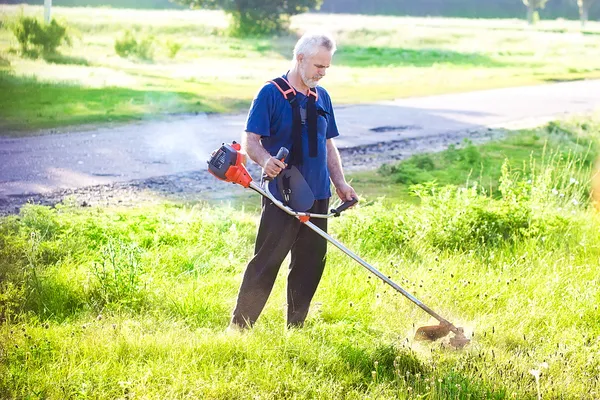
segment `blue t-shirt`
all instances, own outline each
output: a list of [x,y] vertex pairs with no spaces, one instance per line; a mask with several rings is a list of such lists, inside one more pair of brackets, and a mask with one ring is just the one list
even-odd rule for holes
[[[262,136],[261,142],[265,150],[274,156],[282,146],[291,149],[293,141],[292,134],[292,126],[293,120],[292,107],[275,85],[267,82],[261,89],[253,101],[248,116],[245,130]],[[310,187],[316,200],[327,199],[331,196],[329,171],[327,165],[327,154],[326,141],[339,135],[329,94],[324,88],[317,86],[318,98],[316,102],[317,114],[317,157],[310,157],[308,146],[308,132],[307,123],[303,124],[302,134],[303,162],[297,167]],[[305,111],[309,97],[297,91],[296,99]]]

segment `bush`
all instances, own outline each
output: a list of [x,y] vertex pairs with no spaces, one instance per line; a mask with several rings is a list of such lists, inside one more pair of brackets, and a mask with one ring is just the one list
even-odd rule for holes
[[115,45],[115,51],[119,56],[124,58],[126,57],[133,56],[143,60],[152,60],[153,56],[153,48],[154,36],[147,36],[138,41],[132,32],[128,30],[124,33],[122,37],[116,40]]
[[177,42],[167,41],[166,46],[168,50],[168,52],[169,58],[173,59],[177,54],[182,47],[182,44]]
[[232,23],[230,27],[230,33],[235,36],[243,37],[250,36],[258,36],[268,34],[276,34],[284,31],[288,29],[290,17],[297,14],[303,13],[315,8],[319,8],[322,0],[288,0],[283,2],[274,0],[249,0],[241,1],[219,0],[173,0],[174,2],[194,8],[206,8],[213,9],[218,8],[222,9],[232,17]]
[[11,27],[12,32],[16,36],[22,54],[28,56],[36,58],[42,55],[51,55],[57,53],[57,49],[62,43],[70,45],[71,41],[67,33],[67,27],[53,20],[48,24],[41,23],[38,19],[30,17],[21,16]]

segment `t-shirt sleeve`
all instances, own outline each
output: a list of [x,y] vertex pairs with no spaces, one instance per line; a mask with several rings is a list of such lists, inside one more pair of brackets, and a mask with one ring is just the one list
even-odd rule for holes
[[334,112],[331,100],[328,93],[326,92],[326,97],[324,98],[325,102],[324,102],[327,109],[328,115],[326,139],[331,139],[339,136],[339,133],[335,118]]
[[253,101],[248,114],[245,130],[262,136],[270,136],[270,118],[274,105],[273,92],[271,87],[272,85],[267,82],[260,90]]

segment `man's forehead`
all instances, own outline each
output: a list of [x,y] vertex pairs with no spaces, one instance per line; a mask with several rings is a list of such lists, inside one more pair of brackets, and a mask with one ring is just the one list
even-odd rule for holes
[[327,66],[331,63],[332,55],[330,51],[326,49],[322,48],[316,53],[316,54],[309,58],[312,62]]

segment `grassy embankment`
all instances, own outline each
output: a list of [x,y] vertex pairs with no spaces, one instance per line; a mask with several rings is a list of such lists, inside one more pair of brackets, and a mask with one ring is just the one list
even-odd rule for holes
[[[8,28],[19,14],[42,16],[42,7],[2,5],[0,9],[0,93],[0,132],[21,135],[39,128],[51,128],[74,124],[114,122],[157,117],[167,114],[203,112],[233,112],[244,111],[261,83],[288,69],[295,37],[234,39],[226,36],[227,20],[223,13],[214,11],[167,10],[141,11],[97,8],[53,8],[53,16],[69,25],[73,46],[59,48],[61,54],[46,61],[23,58],[18,53],[16,40]],[[296,33],[314,27],[329,26],[339,41],[339,48],[325,85],[338,105],[420,95],[539,83],[600,76],[600,46],[596,33],[600,32],[600,23],[590,22],[583,35],[577,21],[543,21],[533,30],[524,21],[386,17],[337,15],[300,15],[292,18],[292,27]],[[120,58],[114,50],[115,41],[128,29],[134,31],[138,40],[154,37],[152,61]],[[171,58],[168,53],[179,46],[180,50]]]
[[[190,207],[162,205],[135,209],[95,209],[27,207],[17,216],[0,219],[0,398],[82,398],[333,399],[394,398],[461,399],[533,399],[537,398],[594,399],[600,395],[599,291],[600,219],[589,204],[589,179],[600,132],[598,120],[587,120],[515,133],[502,142],[418,157],[381,169],[381,182],[406,193],[408,177],[418,184],[412,191],[420,195],[419,205],[404,201],[379,202],[351,211],[332,222],[331,231],[336,237],[433,308],[473,333],[473,342],[461,352],[411,341],[415,327],[433,322],[423,312],[370,275],[352,260],[333,249],[306,328],[284,333],[285,277],[281,275],[256,329],[241,335],[224,333],[245,263],[251,255],[257,215],[238,210],[200,205]],[[433,179],[460,187],[427,184]]]

